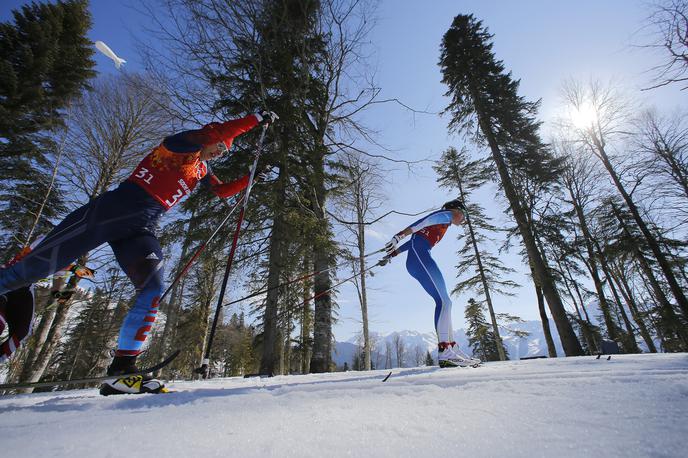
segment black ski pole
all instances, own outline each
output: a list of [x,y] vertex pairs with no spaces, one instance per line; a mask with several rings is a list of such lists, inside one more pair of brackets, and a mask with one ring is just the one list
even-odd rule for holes
[[258,161],[262,151],[263,144],[268,125],[269,124],[265,124],[262,130],[258,142],[254,160],[251,170],[248,184],[243,197],[243,204],[239,214],[236,228],[234,234],[220,291],[213,321],[209,335],[204,358],[200,367],[194,371],[200,374],[206,379],[209,375],[209,371],[210,355],[219,316],[233,262],[239,236],[251,190],[253,185],[254,176],[257,168]]
[[[274,290],[305,280],[334,269],[351,261],[347,260],[343,262],[318,271],[311,272],[300,277],[289,280],[270,288],[263,289],[245,296],[223,304],[223,308],[261,295]],[[367,254],[363,256],[365,258],[384,251],[384,248]]]
[[312,300],[314,300],[324,295],[330,293],[334,289],[352,280],[361,274],[369,271],[378,266],[385,265],[380,262],[375,263],[359,272],[355,272],[353,275],[333,285],[327,289],[320,292],[292,306],[288,307],[288,309],[278,313],[278,317],[282,317],[290,311],[300,307],[304,304]]

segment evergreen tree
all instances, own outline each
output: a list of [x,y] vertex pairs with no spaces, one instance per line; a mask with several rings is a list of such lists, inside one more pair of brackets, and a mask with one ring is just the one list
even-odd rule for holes
[[427,353],[425,359],[425,366],[432,366],[434,365],[434,361],[430,351],[427,351]]
[[51,228],[51,222],[64,209],[61,196],[52,187],[50,152],[57,148],[50,136],[62,125],[65,109],[73,98],[88,86],[88,80],[94,76],[91,43],[86,35],[91,25],[87,0],[67,0],[54,3],[33,3],[13,12],[14,21],[0,24],[0,128],[0,168],[4,172],[0,186],[0,252],[5,257],[29,244],[30,233],[44,233]]
[[543,149],[538,133],[539,123],[534,119],[537,109],[537,104],[527,102],[517,94],[519,83],[506,72],[502,63],[496,60],[492,51],[491,36],[478,20],[471,15],[457,15],[442,40],[440,64],[444,81],[449,87],[447,94],[452,99],[446,111],[452,115],[449,125],[451,129],[473,134],[476,124],[480,133],[478,141],[489,146],[500,180],[525,247],[536,282],[542,289],[551,311],[566,354],[572,356],[582,354],[582,349],[568,319],[556,286],[536,242],[522,202],[513,180],[506,155],[533,154]]
[[467,325],[466,334],[468,338],[468,346],[472,348],[473,354],[478,357],[483,361],[498,361],[502,359],[497,345],[502,345],[502,351],[506,356],[506,349],[501,342],[496,339],[491,327],[486,320],[484,314],[485,305],[470,298],[465,309],[465,317]]

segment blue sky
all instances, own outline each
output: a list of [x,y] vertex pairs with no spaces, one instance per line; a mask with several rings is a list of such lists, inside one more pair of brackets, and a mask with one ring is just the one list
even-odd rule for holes
[[[668,112],[685,103],[685,95],[673,86],[646,92],[639,91],[650,82],[649,69],[661,61],[657,53],[633,46],[647,42],[646,32],[642,30],[648,11],[646,2],[634,0],[582,0],[571,2],[537,0],[519,1],[442,1],[384,0],[377,11],[378,22],[370,37],[375,52],[371,63],[376,69],[377,84],[383,88],[382,99],[395,97],[416,109],[437,113],[446,106],[438,61],[440,40],[456,14],[471,13],[481,19],[494,35],[494,51],[516,78],[521,79],[521,93],[529,100],[542,99],[541,119],[546,131],[559,106],[559,89],[565,78],[614,80],[624,84],[630,96]],[[433,302],[406,272],[403,259],[396,260],[382,269],[370,280],[370,299],[371,329],[382,332],[406,329],[432,332]],[[363,116],[363,121],[381,132],[378,140],[393,149],[398,157],[410,160],[425,158],[437,159],[448,146],[461,147],[462,140],[447,133],[447,119],[431,114],[412,114],[395,105],[377,107]],[[129,70],[140,69],[132,33],[141,35],[140,26],[148,20],[127,6],[132,2],[96,0],[91,2],[94,25],[89,35],[94,40],[102,40],[128,61]],[[429,165],[413,166],[413,172],[398,167],[389,174],[386,208],[412,213],[440,205],[453,195],[436,187],[434,173]],[[519,271],[512,279],[524,285],[514,298],[496,297],[496,312],[507,312],[528,319],[539,319],[531,284],[517,255],[505,254],[505,263]],[[353,288],[343,286],[339,296],[340,320],[335,329],[336,338],[343,341],[360,331],[360,312]],[[455,284],[455,253],[459,246],[455,239],[461,229],[452,227],[432,252],[450,288]],[[368,244],[372,250],[382,246],[386,239],[412,222],[414,218],[391,216],[372,227]],[[507,225],[502,203],[496,202],[493,188],[477,194],[478,199],[499,226]],[[463,307],[470,296],[454,297],[454,328],[463,327]],[[28,2],[11,0],[0,7],[0,20],[7,20],[11,9]],[[108,59],[99,54],[95,56],[100,72],[113,72],[114,68]]]

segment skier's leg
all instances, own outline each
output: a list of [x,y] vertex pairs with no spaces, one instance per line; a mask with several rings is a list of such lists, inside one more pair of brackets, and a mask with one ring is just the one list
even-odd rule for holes
[[4,320],[9,328],[9,333],[7,339],[0,344],[0,364],[8,359],[20,346],[28,337],[31,333],[33,321],[34,307],[33,287],[23,287],[7,293],[7,303],[14,305],[8,309],[4,303],[0,307],[0,319]]
[[92,219],[97,207],[97,200],[72,212],[27,254],[4,268],[0,269],[0,291],[5,297],[4,304],[0,308],[0,312],[9,330],[8,338],[0,344],[0,361],[9,358],[31,333],[34,310],[32,284],[36,281],[50,275],[66,266],[83,253],[103,243],[99,229],[94,230]]
[[96,200],[76,210],[70,214],[57,226],[29,253],[13,265],[0,269],[0,294],[27,286],[58,271],[73,262],[77,257],[105,242],[98,235],[99,231],[93,220],[97,204]]
[[126,316],[120,331],[118,342],[117,356],[135,356],[139,354],[157,315],[158,303],[163,287],[163,272],[162,251],[156,237],[151,234],[143,234],[110,243],[117,260],[136,288],[137,294],[134,304]]
[[100,388],[101,395],[152,393],[157,393],[165,391],[164,383],[147,375],[121,378],[116,376],[137,371],[136,360],[155,320],[158,309],[158,301],[162,292],[163,271],[162,266],[162,252],[158,241],[153,234],[142,234],[136,236],[110,243],[120,265],[136,287],[137,295],[133,305],[126,317],[121,328],[114,358],[107,371],[108,375],[115,376],[112,380],[105,381]]
[[435,308],[434,321],[437,334],[440,342],[453,342],[453,335],[451,315],[452,303],[447,292],[446,286],[441,272],[436,264],[430,255],[429,245],[425,239],[421,239],[417,237],[413,237],[409,243],[408,254],[406,265],[408,271],[421,285],[430,296],[434,299],[436,307]]

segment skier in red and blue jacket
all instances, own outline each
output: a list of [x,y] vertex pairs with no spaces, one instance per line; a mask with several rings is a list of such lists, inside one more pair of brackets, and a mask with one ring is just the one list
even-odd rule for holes
[[[441,210],[435,211],[425,216],[398,233],[386,244],[385,249],[387,254],[383,262],[383,266],[390,258],[408,250],[406,265],[407,270],[433,299],[435,303],[434,323],[438,339],[438,361],[440,367],[470,366],[479,364],[480,360],[468,357],[460,352],[453,338],[451,314],[452,303],[447,290],[441,271],[430,255],[430,251],[442,238],[451,224],[460,225],[465,221],[466,208],[460,199],[456,199],[444,204]],[[410,240],[398,247],[398,243],[406,236],[411,236]]]
[[[0,294],[6,297],[0,305],[0,334],[7,325],[10,337],[0,345],[0,361],[9,358],[30,333],[34,308],[31,284],[60,270],[87,252],[105,243],[109,244],[119,264],[136,287],[137,296],[121,327],[116,352],[107,374],[115,376],[136,371],[135,361],[155,321],[163,285],[162,250],[155,234],[160,217],[187,195],[200,183],[222,199],[232,196],[247,188],[249,175],[228,183],[221,182],[212,172],[207,162],[228,152],[235,138],[259,125],[272,123],[278,118],[274,112],[264,111],[239,119],[205,125],[200,129],[186,131],[167,137],[144,158],[129,177],[115,189],[104,193],[70,214],[60,223],[24,257],[17,262],[0,270]],[[158,381],[146,376],[139,384],[132,387],[117,379],[102,385],[101,394],[113,394],[127,392],[159,392],[164,386]],[[266,173],[257,175],[258,180],[266,178]]]

